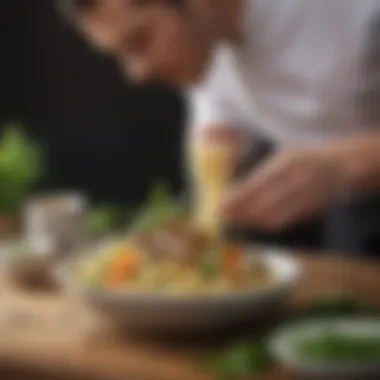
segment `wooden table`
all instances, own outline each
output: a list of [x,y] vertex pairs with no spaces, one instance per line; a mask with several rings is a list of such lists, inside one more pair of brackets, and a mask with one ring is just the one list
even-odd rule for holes
[[[207,352],[211,343],[205,343],[206,339],[194,342],[158,342],[139,340],[131,337],[122,339],[111,331],[99,335],[100,327],[97,318],[74,301],[61,294],[49,294],[29,295],[4,284],[0,291],[0,378],[12,379],[9,371],[16,368],[20,376],[13,379],[23,379],[22,371],[39,371],[35,378],[73,379],[77,378],[107,380],[129,379],[134,380],[206,380],[211,378],[202,372],[197,364],[197,358],[200,353]],[[290,301],[289,307],[297,308],[316,295],[326,292],[337,291],[350,292],[361,297],[369,302],[380,306],[380,262],[372,261],[357,261],[337,259],[330,256],[317,254],[303,259],[305,271],[300,285]],[[277,367],[264,379],[277,380],[293,379],[292,375]]]

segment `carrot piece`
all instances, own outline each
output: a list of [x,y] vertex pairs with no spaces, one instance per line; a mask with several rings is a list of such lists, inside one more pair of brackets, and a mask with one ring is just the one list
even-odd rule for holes
[[138,259],[139,255],[136,251],[122,251],[117,254],[115,258],[111,263],[106,274],[105,282],[108,287],[116,287],[120,285],[127,279],[131,277],[136,271],[138,263]]
[[240,250],[235,246],[230,245],[226,247],[224,251],[223,264],[223,273],[226,275],[231,276],[235,275],[238,268],[238,264],[240,257]]

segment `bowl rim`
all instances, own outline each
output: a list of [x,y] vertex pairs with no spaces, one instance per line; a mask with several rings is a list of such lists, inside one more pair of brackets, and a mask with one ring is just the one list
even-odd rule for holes
[[191,293],[153,291],[141,292],[123,289],[117,290],[111,290],[83,285],[74,279],[71,272],[71,265],[76,262],[82,257],[86,257],[89,254],[83,253],[94,247],[113,239],[109,237],[98,240],[76,250],[69,256],[70,258],[60,263],[55,267],[54,274],[58,282],[66,289],[92,297],[99,297],[121,302],[126,301],[137,300],[140,302],[169,303],[173,302],[196,303],[203,302],[208,304],[212,304],[221,302],[240,303],[245,300],[251,299],[254,297],[266,297],[272,294],[290,290],[298,284],[303,274],[302,265],[299,259],[289,250],[273,246],[265,245],[255,245],[247,244],[242,247],[247,256],[252,255],[251,257],[259,256],[268,259],[282,260],[288,266],[290,274],[287,278],[264,287],[260,287],[253,289],[246,289],[222,293],[205,292]]

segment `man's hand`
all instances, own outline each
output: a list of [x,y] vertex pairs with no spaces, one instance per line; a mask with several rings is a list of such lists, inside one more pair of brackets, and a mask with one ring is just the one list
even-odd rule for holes
[[339,166],[338,162],[333,155],[326,151],[315,149],[307,150],[289,150],[279,153],[250,174],[242,183],[236,185],[227,196],[222,205],[222,212],[225,217],[234,221],[247,224],[252,227],[270,231],[275,231],[287,228],[296,223],[314,216],[324,211],[341,193],[345,187],[344,172]]

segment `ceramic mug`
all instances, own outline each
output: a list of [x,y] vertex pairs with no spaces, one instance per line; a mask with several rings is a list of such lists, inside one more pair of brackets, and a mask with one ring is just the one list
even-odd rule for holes
[[23,217],[25,238],[34,250],[42,255],[57,255],[61,256],[84,242],[86,238],[85,221],[88,203],[86,198],[80,194],[72,193],[57,193],[37,197],[27,202],[23,211]]

